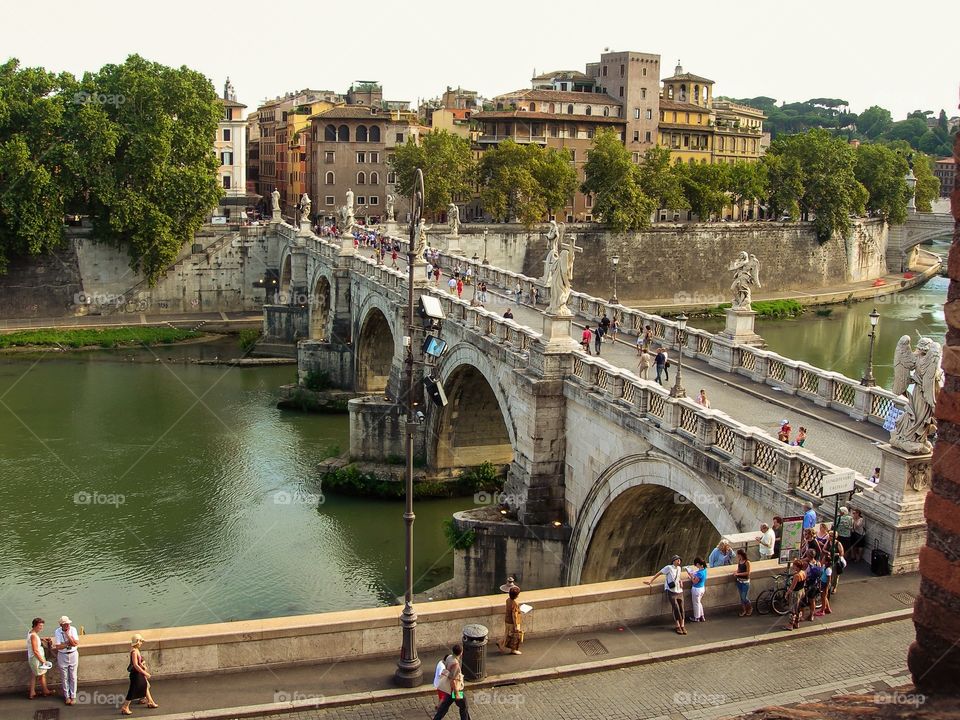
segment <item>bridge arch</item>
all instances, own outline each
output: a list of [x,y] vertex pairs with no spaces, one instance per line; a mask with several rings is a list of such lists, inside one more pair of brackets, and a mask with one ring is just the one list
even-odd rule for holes
[[281,268],[277,302],[284,304],[288,304],[291,296],[292,286],[292,255],[287,246],[282,253],[280,267]]
[[370,292],[363,298],[356,316],[356,324],[353,334],[355,341],[355,387],[358,392],[381,393],[387,390],[392,367],[398,352],[397,345],[397,334],[391,321],[395,319],[396,314],[386,299],[374,292]]
[[332,286],[330,277],[318,268],[313,277],[310,285],[309,304],[309,338],[315,340],[326,339],[330,337],[332,297]]
[[676,460],[656,452],[625,456],[614,463],[600,475],[588,493],[578,514],[571,538],[566,582],[570,585],[651,574],[664,565],[674,553],[680,554],[686,564],[691,564],[695,555],[709,552],[721,535],[737,533],[739,529],[729,509],[722,486],[715,481],[698,476],[693,470]]
[[439,374],[448,399],[448,405],[441,409],[433,407],[427,451],[429,466],[439,470],[477,466],[486,461],[496,466],[510,465],[513,461],[516,444],[516,427],[511,415],[507,395],[498,380],[498,373],[480,350],[466,343],[459,343],[442,360]]

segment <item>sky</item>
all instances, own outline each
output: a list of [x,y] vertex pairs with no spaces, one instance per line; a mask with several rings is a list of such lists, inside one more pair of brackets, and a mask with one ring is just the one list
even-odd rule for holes
[[960,25],[960,1],[916,0],[908,4],[889,4],[868,0],[749,3],[721,3],[698,0],[664,4],[641,0],[523,0],[515,3],[387,2],[383,0],[255,2],[240,0],[165,0],[147,3],[140,0],[49,0],[7,4],[0,32],[0,60],[16,57],[25,65],[81,74],[135,54],[172,66],[187,65],[209,77],[220,94],[229,75],[241,101],[252,110],[265,99],[304,88],[345,92],[354,80],[379,80],[386,99],[415,101],[439,96],[447,86],[468,88],[488,97],[529,86],[532,73],[558,69],[584,70],[584,63],[597,60],[604,50],[660,53],[662,76],[671,75],[678,58],[685,70],[715,80],[714,95],[743,98],[763,95],[790,102],[825,96],[846,99],[855,113],[875,104],[889,109],[897,121],[916,108],[959,115],[960,53],[949,32]]

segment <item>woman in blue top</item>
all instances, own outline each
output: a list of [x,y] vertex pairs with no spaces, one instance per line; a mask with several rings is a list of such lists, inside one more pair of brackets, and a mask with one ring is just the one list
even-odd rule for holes
[[694,560],[694,565],[697,569],[696,572],[687,571],[691,582],[691,599],[693,616],[688,619],[692,622],[704,622],[705,620],[702,603],[702,598],[705,591],[705,583],[707,575],[707,568],[706,564],[702,558],[698,557]]

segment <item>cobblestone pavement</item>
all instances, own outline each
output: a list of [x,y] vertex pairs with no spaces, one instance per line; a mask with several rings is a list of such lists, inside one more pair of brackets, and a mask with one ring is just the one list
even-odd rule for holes
[[[491,718],[632,720],[642,718],[686,719],[694,720],[735,716],[769,705],[786,705],[846,693],[877,693],[880,702],[911,702],[888,691],[909,682],[905,655],[915,632],[911,621],[907,620],[842,632],[832,632],[764,646],[733,650],[642,666],[487,689],[466,690],[471,717],[475,720]],[[402,720],[432,717],[435,697],[431,695],[372,704],[267,716],[272,720],[333,720],[363,718],[374,720]],[[456,718],[455,707],[446,717]]]

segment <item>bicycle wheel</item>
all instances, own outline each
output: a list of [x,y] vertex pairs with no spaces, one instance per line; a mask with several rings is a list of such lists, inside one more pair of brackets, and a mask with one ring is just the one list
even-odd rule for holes
[[768,589],[761,592],[757,597],[754,604],[755,609],[758,614],[764,615],[769,614],[773,606],[772,601],[774,594],[772,590]]
[[773,594],[772,600],[771,602],[773,611],[780,616],[788,614],[791,609],[786,590],[784,589],[778,589]]

